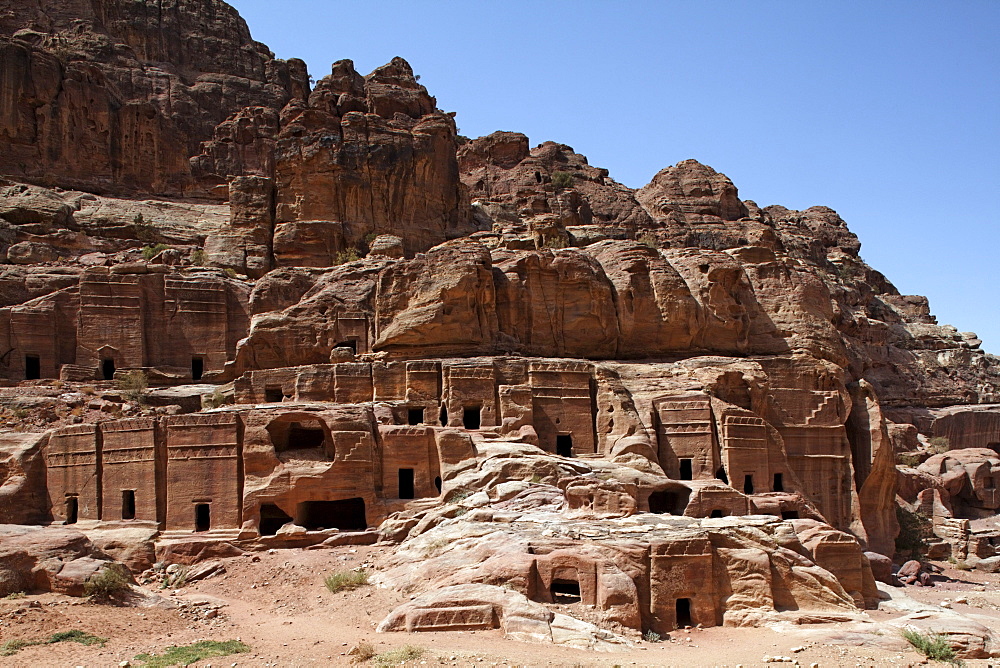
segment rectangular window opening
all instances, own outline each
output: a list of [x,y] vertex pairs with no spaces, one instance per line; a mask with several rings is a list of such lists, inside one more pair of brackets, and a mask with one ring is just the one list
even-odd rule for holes
[[32,355],[25,355],[25,380],[31,380],[40,379],[41,375],[40,362],[40,357]]
[[554,579],[551,584],[550,589],[551,598],[555,603],[568,604],[577,603],[581,601],[581,595],[579,582],[565,579]]
[[403,499],[411,499],[415,498],[414,469],[410,468],[400,468],[398,471],[398,498]]
[[200,532],[209,531],[211,527],[211,523],[210,504],[206,503],[200,503],[195,505],[195,531]]
[[408,425],[415,426],[423,423],[424,415],[424,408],[410,408],[407,412],[407,421]]
[[136,511],[135,490],[122,490],[122,506],[121,515],[123,520],[130,520],[135,519]]
[[283,401],[283,393],[281,387],[265,387],[265,403],[278,403]]

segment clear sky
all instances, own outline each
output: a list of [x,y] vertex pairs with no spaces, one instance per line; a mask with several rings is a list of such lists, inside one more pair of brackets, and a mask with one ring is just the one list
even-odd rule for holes
[[443,110],[454,111],[461,133],[474,138],[500,129],[524,132],[534,146],[548,139],[568,144],[630,187],[642,187],[661,168],[692,157],[730,176],[744,199],[801,209],[820,204],[836,209],[862,241],[862,257],[891,280],[902,293],[927,295],[940,322],[978,333],[986,350],[1000,355],[1000,4],[997,0],[901,1],[896,2],[683,0],[673,1],[417,1],[230,0],[246,19],[254,36],[282,58],[301,57],[317,79],[328,73],[332,61],[349,57],[362,75],[398,55],[408,60]]

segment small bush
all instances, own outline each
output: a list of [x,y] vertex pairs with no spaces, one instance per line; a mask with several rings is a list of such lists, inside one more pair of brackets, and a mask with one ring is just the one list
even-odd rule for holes
[[369,573],[365,570],[352,570],[348,571],[337,571],[328,576],[323,580],[326,587],[330,592],[335,593],[342,591],[348,591],[368,584]]
[[918,455],[914,453],[901,452],[896,455],[897,464],[912,468],[916,468],[920,463],[920,459]]
[[660,634],[652,630],[647,630],[643,635],[643,639],[647,642],[654,643],[663,641]]
[[221,407],[227,403],[227,398],[221,389],[216,388],[211,395],[202,395],[202,405],[203,409],[213,409]]
[[900,530],[895,542],[897,552],[911,556],[917,556],[926,549],[926,544],[932,533],[931,521],[926,517],[902,507],[897,506],[896,512]]
[[407,661],[413,661],[418,659],[426,652],[423,648],[411,645],[406,646],[378,654],[374,658],[376,665],[380,667],[396,666]]
[[636,241],[650,248],[654,249],[658,247],[658,239],[655,233],[647,230],[640,234],[636,239]]
[[148,385],[148,379],[145,373],[140,370],[133,370],[124,373],[115,379],[115,385],[125,399],[131,401],[142,402],[145,398]]
[[143,247],[141,252],[144,260],[149,261],[161,252],[171,247],[169,245],[161,243],[156,244]]
[[23,592],[14,592],[4,597],[4,600],[14,600],[26,598],[26,594]]
[[40,641],[30,641],[19,639],[15,639],[0,644],[0,656],[10,656],[14,654],[24,647],[40,644]]
[[334,260],[334,265],[339,265],[359,260],[361,257],[357,249],[353,248],[350,248],[346,250],[338,252]]
[[226,267],[223,271],[226,277],[234,279],[238,277],[238,273],[234,268],[230,267]]
[[98,601],[107,601],[119,598],[130,590],[129,578],[125,573],[124,567],[118,564],[108,564],[86,582],[84,588],[84,594]]
[[134,230],[137,238],[142,241],[151,244],[157,241],[157,233],[154,227],[145,220],[142,213],[137,213],[133,219]]
[[568,172],[559,171],[552,173],[551,181],[556,190],[562,190],[571,187],[573,182],[573,174]]
[[957,657],[945,636],[933,632],[924,633],[911,629],[902,629],[902,635],[916,650],[932,660],[939,661],[955,665],[965,665]]
[[228,641],[201,641],[185,646],[170,646],[160,655],[145,653],[136,656],[135,660],[141,662],[145,668],[162,668],[179,665],[184,666],[209,658],[227,656],[249,652],[251,648],[243,642],[232,640]]
[[206,257],[205,253],[203,249],[197,249],[192,252],[191,257],[191,261],[193,265],[198,266],[204,266]]
[[375,647],[373,644],[367,641],[361,641],[350,651],[350,655],[352,655],[352,663],[364,663],[376,656],[377,654]]
[[930,449],[936,454],[942,454],[950,450],[950,443],[948,437],[934,437],[929,440]]

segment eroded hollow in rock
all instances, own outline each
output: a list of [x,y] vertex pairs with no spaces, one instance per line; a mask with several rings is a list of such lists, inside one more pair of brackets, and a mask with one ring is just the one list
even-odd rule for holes
[[305,501],[298,504],[296,515],[296,524],[311,530],[334,528],[342,530],[363,530],[367,528],[366,512],[364,499],[356,497],[347,499],[327,501],[320,500],[314,501]]
[[[332,441],[328,436],[326,428],[320,420],[299,414],[289,414],[274,420],[267,427],[271,442],[277,454],[295,452],[297,456],[304,456],[310,459],[320,455],[331,461],[334,457]],[[314,455],[307,455],[307,451],[313,451]]]
[[259,531],[261,535],[275,535],[279,529],[287,523],[292,521],[292,518],[283,511],[275,504],[267,503],[261,505],[260,510]]
[[691,491],[683,487],[678,487],[665,490],[662,490],[651,493],[648,500],[649,512],[659,514],[683,515],[688,503]]

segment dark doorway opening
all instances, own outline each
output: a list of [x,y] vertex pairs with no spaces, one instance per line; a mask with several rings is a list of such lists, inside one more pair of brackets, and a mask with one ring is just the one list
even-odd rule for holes
[[210,504],[206,503],[195,504],[195,531],[202,532],[210,530],[211,526],[211,521]]
[[407,424],[413,426],[419,425],[423,422],[424,416],[424,408],[409,408],[407,414]]
[[123,520],[130,520],[135,519],[136,512],[135,491],[133,490],[122,490],[122,503],[121,516]]
[[680,459],[680,480],[692,480],[693,472],[693,460],[685,458],[686,459]]
[[106,359],[101,361],[101,372],[103,380],[113,380],[116,369],[115,363],[113,359]]
[[996,488],[996,484],[995,479],[991,477],[987,477],[984,481],[984,489],[988,490],[992,490]]
[[720,518],[724,517],[724,512],[720,509],[713,509],[710,514],[710,518]]
[[398,471],[398,498],[403,499],[411,499],[415,498],[414,474],[414,469],[410,468],[400,468]]
[[463,411],[463,425],[466,429],[473,430],[479,429],[481,425],[481,407],[477,406],[472,407],[465,407]]
[[323,528],[336,528],[342,530],[363,530],[367,528],[364,499],[358,497],[348,499],[332,501],[310,501],[299,503],[297,508],[298,524],[310,530],[315,530]]
[[340,348],[349,348],[355,355],[357,352],[357,344],[356,340],[349,340],[338,343],[335,347]]
[[691,607],[691,599],[687,598],[680,598],[676,600],[675,611],[676,626],[679,628],[688,627],[692,626]]
[[280,528],[293,520],[275,504],[261,504],[260,513],[259,531],[262,536],[267,535],[275,535]]
[[690,492],[687,490],[682,491],[660,491],[651,493],[648,500],[649,512],[657,514],[663,514],[682,515],[687,505]]
[[720,467],[717,471],[715,475],[716,478],[726,484],[729,484],[729,480],[724,468]]
[[283,390],[279,387],[265,387],[265,402],[270,403],[278,403],[283,401]]
[[569,434],[561,434],[556,436],[556,451],[557,455],[565,457],[573,457],[573,449],[572,436]]
[[440,408],[439,417],[439,422],[442,427],[448,426],[448,413],[447,408],[443,403]]
[[25,355],[25,380],[31,380],[40,379],[41,375],[40,364],[40,357],[31,355]]
[[775,473],[773,477],[773,491],[778,492],[784,492],[783,481],[783,473]]
[[287,449],[314,449],[323,447],[325,440],[325,431],[321,428],[303,426],[299,423],[292,423],[289,428]]
[[542,177],[539,171],[535,171],[534,174],[535,180],[536,178],[536,183],[542,183]]
[[550,592],[552,599],[555,603],[566,604],[577,603],[581,601],[580,587],[578,582],[564,579],[554,579],[551,584],[550,588]]
[[781,516],[783,520],[799,519],[799,515],[798,511],[792,510],[782,511]]
[[754,493],[753,475],[744,475],[744,481],[743,490],[744,494],[750,495]]
[[70,496],[66,498],[66,509],[65,514],[66,518],[64,524],[75,524],[78,520],[78,497],[74,496]]
[[439,494],[442,492],[442,480],[440,476],[436,476],[438,477],[435,477],[434,482],[436,488]]
[[193,357],[191,361],[191,366],[192,378],[195,382],[201,380],[204,370],[204,360],[199,357]]

